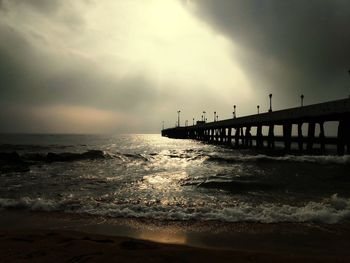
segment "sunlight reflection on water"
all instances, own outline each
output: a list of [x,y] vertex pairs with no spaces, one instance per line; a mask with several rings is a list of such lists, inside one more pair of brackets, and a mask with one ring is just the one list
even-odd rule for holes
[[[337,193],[339,198],[349,198],[348,159],[327,156],[311,157],[296,156],[272,157],[200,143],[195,141],[163,138],[158,135],[121,135],[108,137],[96,136],[67,136],[36,137],[34,143],[31,136],[22,138],[28,145],[15,145],[11,151],[16,151],[20,154],[58,153],[66,152],[83,153],[90,149],[108,151],[108,157],[67,162],[40,163],[31,166],[29,172],[9,174],[1,174],[0,207],[16,207],[41,210],[53,210],[121,217],[167,218],[173,220],[205,219],[236,220],[252,220],[263,215],[265,221],[294,220],[296,208],[308,205],[307,217],[301,208],[302,218],[318,218],[323,208],[322,201]],[[347,214],[350,206],[340,211],[337,219]],[[334,215],[338,210],[334,212],[331,207],[326,207],[328,215]],[[314,206],[312,201],[320,205]]]
[[143,179],[142,183],[140,185],[140,189],[147,189],[151,188],[159,190],[165,190],[170,189],[175,190],[181,190],[181,186],[180,184],[181,180],[188,178],[188,174],[184,171],[178,171],[180,172],[175,172],[171,173],[167,172],[163,172],[155,174],[144,176]]

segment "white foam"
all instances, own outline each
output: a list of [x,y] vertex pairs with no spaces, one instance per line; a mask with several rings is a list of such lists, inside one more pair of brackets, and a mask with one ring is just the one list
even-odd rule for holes
[[318,202],[311,201],[302,206],[280,205],[268,203],[258,205],[254,205],[246,203],[238,203],[235,207],[217,208],[211,208],[203,206],[197,207],[163,206],[159,205],[147,206],[139,204],[137,205],[125,204],[119,205],[112,203],[82,202],[78,205],[75,201],[72,210],[72,203],[66,199],[56,202],[52,200],[36,199],[31,199],[27,197],[18,200],[8,199],[0,199],[0,208],[6,209],[7,208],[25,209],[35,211],[60,211],[89,214],[102,216],[121,217],[146,218],[164,220],[214,220],[228,222],[256,222],[267,223],[290,222],[312,222],[332,224],[341,222],[350,219],[350,199],[342,198],[335,194],[330,197]]
[[52,211],[59,210],[58,204],[54,202],[54,201],[41,199],[41,198],[32,199],[28,197],[24,197],[16,200],[14,199],[8,199],[0,198],[0,208],[11,209],[26,209],[34,211]]
[[279,160],[285,161],[300,162],[316,163],[327,164],[350,164],[350,155],[338,156],[331,155],[319,156],[307,156],[309,155],[301,156],[297,156],[287,155],[289,156],[279,157],[273,157]]

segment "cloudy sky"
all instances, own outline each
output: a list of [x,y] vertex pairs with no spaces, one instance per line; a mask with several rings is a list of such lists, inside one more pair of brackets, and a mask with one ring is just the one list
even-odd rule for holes
[[299,105],[299,96],[303,92],[306,104],[346,98],[350,93],[350,0],[284,0],[74,0],[0,0],[0,132],[77,133],[144,133],[159,132],[163,119],[166,126],[174,126],[176,119],[176,111],[181,109],[181,120],[200,119],[203,109],[207,112],[208,120],[212,120],[213,111],[217,111],[220,119],[231,117],[234,103],[239,115],[255,114],[258,103],[265,112],[268,107],[268,94],[273,92],[273,106],[275,110]]

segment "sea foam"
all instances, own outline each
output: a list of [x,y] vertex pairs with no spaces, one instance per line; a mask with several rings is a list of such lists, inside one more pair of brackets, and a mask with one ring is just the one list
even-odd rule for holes
[[123,204],[119,205],[112,203],[82,202],[78,205],[75,201],[73,207],[70,199],[63,199],[59,201],[47,200],[39,198],[33,199],[26,197],[21,198],[17,200],[0,198],[0,209],[21,209],[33,211],[59,211],[73,213],[79,213],[102,216],[106,216],[118,218],[122,217],[145,218],[160,220],[192,220],[211,221],[236,222],[253,222],[268,223],[291,222],[307,222],[333,224],[345,221],[350,219],[350,199],[339,197],[336,193],[328,198],[326,198],[319,202],[312,201],[308,202],[301,206],[281,205],[269,203],[265,203],[257,205],[241,202],[234,206],[225,208],[195,207],[166,206],[158,205],[147,206],[140,204]]

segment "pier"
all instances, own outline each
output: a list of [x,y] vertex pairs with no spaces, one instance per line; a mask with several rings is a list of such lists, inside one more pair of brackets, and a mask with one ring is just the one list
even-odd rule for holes
[[[338,155],[350,154],[350,98],[339,100],[287,109],[284,110],[272,111],[271,106],[269,112],[246,116],[237,118],[234,116],[230,119],[210,122],[200,121],[193,125],[189,126],[180,126],[178,121],[178,127],[163,129],[161,132],[162,136],[171,138],[199,140],[207,143],[220,144],[238,148],[275,149],[277,142],[281,143],[283,148],[286,153],[290,152],[292,148],[292,143],[296,144],[297,150],[301,153],[315,153],[315,145],[318,145],[317,150],[322,154],[326,153],[328,144],[336,148]],[[326,136],[324,127],[326,122],[335,122],[337,126],[337,132],[336,136]],[[275,135],[276,128],[281,129],[283,135]],[[307,133],[303,135],[303,126],[307,127]],[[297,135],[292,135],[293,126],[296,131]],[[316,135],[316,128],[319,129]],[[263,135],[263,130],[266,131]]]

